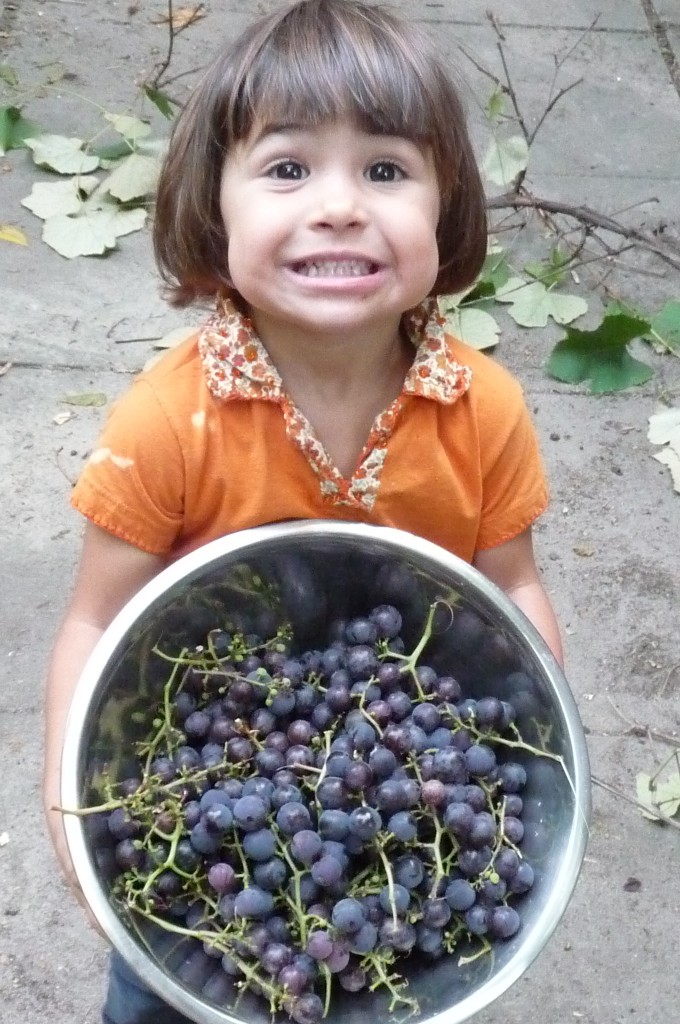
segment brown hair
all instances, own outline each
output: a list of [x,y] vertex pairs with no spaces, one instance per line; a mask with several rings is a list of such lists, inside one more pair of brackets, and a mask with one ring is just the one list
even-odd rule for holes
[[486,253],[487,228],[483,189],[457,91],[427,38],[383,9],[350,0],[299,0],[256,21],[214,60],[177,120],[159,181],[153,234],[156,260],[171,301],[180,306],[229,288],[227,239],[219,207],[221,175],[226,155],[235,144],[248,137],[253,124],[287,122],[310,127],[338,117],[348,117],[370,132],[404,137],[431,148],[440,189],[441,210],[437,233],[441,267],[431,294],[455,292],[474,282]]

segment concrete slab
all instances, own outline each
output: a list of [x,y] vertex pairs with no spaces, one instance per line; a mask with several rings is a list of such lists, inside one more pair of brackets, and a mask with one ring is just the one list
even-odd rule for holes
[[443,21],[450,18],[461,23],[479,23],[488,20],[488,12],[492,13],[501,25],[533,27],[537,26],[588,29],[596,19],[595,28],[601,31],[646,31],[647,23],[640,5],[636,3],[620,4],[609,2],[594,5],[590,0],[568,0],[559,4],[547,5],[538,0],[499,0],[495,3],[488,3],[483,0],[451,0],[440,2],[429,2],[413,4],[402,3],[403,8],[420,20],[431,22]]

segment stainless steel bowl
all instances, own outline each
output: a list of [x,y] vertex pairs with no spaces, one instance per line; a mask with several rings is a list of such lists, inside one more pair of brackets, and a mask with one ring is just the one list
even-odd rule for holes
[[[458,676],[468,696],[507,695],[509,672],[523,738],[536,746],[544,745],[563,762],[527,754],[522,759],[528,774],[525,798],[523,851],[536,872],[535,885],[521,902],[522,927],[512,939],[494,945],[494,952],[462,967],[452,955],[411,971],[409,993],[421,1004],[412,1024],[460,1024],[501,996],[526,970],[545,945],[560,920],[576,885],[586,845],[590,810],[589,762],[581,722],[565,676],[537,631],[503,593],[469,565],[429,542],[393,529],[326,521],[282,523],[232,534],[196,550],[162,572],[129,602],[105,632],[79,680],[68,722],[62,769],[62,805],[77,810],[91,803],[91,777],[100,763],[115,764],[122,779],[125,757],[154,689],[146,668],[149,646],[161,631],[197,612],[203,631],[215,602],[234,615],[265,613],[261,593],[244,592],[243,581],[256,573],[264,583],[274,582],[282,597],[281,614],[291,619],[304,648],[320,642],[328,622],[350,610],[354,615],[384,601],[400,605],[407,642],[418,640],[428,604],[438,596],[456,602],[452,627],[438,634],[427,648],[427,662]],[[155,929],[135,933],[113,908],[89,818],[66,814],[65,825],[70,852],[83,893],[104,933],[133,969],[163,999],[200,1024],[269,1024],[268,1005],[249,993],[230,1008],[176,978],[177,961]],[[389,1020],[387,997],[363,992],[360,998],[340,994],[333,1003],[328,1024],[360,1024],[364,1019]]]

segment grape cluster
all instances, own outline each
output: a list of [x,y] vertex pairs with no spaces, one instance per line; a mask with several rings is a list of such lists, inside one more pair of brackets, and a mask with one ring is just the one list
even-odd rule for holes
[[406,654],[400,613],[393,605],[375,605],[367,615],[333,622],[324,647],[296,652],[290,631],[282,627],[271,639],[213,628],[200,646],[173,653],[157,650],[168,670],[162,699],[154,710],[152,731],[135,751],[135,770],[121,782],[106,782],[107,803],[90,809],[102,835],[96,857],[118,907],[194,944],[176,974],[220,1004],[237,990],[248,989],[267,998],[272,1012],[283,1010],[298,1024],[317,1024],[327,1014],[336,985],[350,993],[385,986],[394,1006],[416,1007],[394,963],[409,957],[439,958],[473,939],[481,953],[518,932],[521,922],[515,899],[533,886],[534,872],[521,853],[524,766],[506,755],[522,745],[511,702],[491,697],[465,698],[455,677],[438,673],[422,660],[438,607],[432,604],[420,642]]

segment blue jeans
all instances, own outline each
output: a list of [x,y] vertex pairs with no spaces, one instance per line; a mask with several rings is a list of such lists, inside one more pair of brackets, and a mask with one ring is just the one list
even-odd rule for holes
[[178,1011],[172,1008],[153,992],[137,977],[117,951],[112,951],[110,958],[108,992],[102,1015],[103,1024],[191,1024],[190,1020]]

